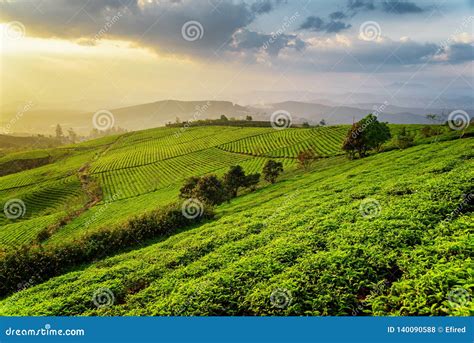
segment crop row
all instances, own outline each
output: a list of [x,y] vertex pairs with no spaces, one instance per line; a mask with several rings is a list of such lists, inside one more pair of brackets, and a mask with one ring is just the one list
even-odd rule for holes
[[250,157],[241,155],[225,152],[215,148],[208,149],[165,160],[139,167],[129,168],[110,171],[93,175],[97,177],[106,197],[115,195],[121,198],[135,196],[162,188],[171,184],[179,183],[186,178],[190,176],[206,174],[231,165],[240,163]]
[[[169,135],[139,139],[135,144],[128,144],[125,139],[116,146],[111,149],[103,156],[92,165],[91,171],[95,173],[144,165],[209,148],[227,142],[241,138],[266,132],[269,129],[253,128],[237,128],[225,127],[221,128],[211,127],[198,127],[194,128],[189,128],[181,132],[178,128],[167,128]],[[129,140],[134,136],[130,136],[126,138]]]
[[[355,161],[343,160],[314,172],[302,174],[234,200],[218,209],[217,220],[180,233],[145,248],[124,253],[50,280],[43,284],[0,301],[0,315],[351,315],[441,315],[463,313],[472,302],[453,309],[449,307],[449,291],[461,288],[470,291],[472,287],[469,283],[469,231],[472,227],[472,214],[459,212],[448,222],[444,221],[458,207],[472,180],[473,160],[461,157],[473,148],[472,139],[421,146],[402,151],[397,150]],[[106,288],[115,295],[109,307],[98,308],[90,301],[93,293]],[[361,209],[365,199],[371,199],[374,212],[368,218]],[[276,306],[271,300],[275,295],[284,301],[283,306]]]
[[318,156],[326,156],[335,155],[342,152],[340,148],[342,144],[343,138],[347,131],[345,127],[326,127],[324,128],[300,129],[288,129],[270,132],[266,134],[237,140],[220,146],[223,150],[259,156],[295,158],[300,151],[311,148]]

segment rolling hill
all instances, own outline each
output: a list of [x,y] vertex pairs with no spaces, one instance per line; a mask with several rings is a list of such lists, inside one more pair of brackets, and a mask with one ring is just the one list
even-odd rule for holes
[[[474,140],[444,128],[441,136],[422,138],[419,125],[408,127],[415,135],[416,146],[403,150],[396,149],[393,140],[384,145],[384,152],[360,160],[347,160],[340,147],[348,126],[337,126],[276,130],[271,128],[210,126],[185,128],[158,128],[112,136],[55,149],[56,160],[50,164],[0,177],[0,197],[3,207],[12,199],[20,200],[20,216],[1,216],[0,244],[3,249],[0,257],[24,245],[45,251],[60,249],[104,231],[124,229],[130,219],[176,201],[179,189],[187,177],[212,173],[222,175],[231,165],[240,164],[248,173],[259,172],[268,158],[282,161],[285,172],[276,184],[261,183],[256,191],[242,193],[239,197],[217,207],[215,218],[189,227],[178,227],[175,232],[134,243],[110,256],[104,256],[75,266],[50,279],[31,271],[31,277],[0,302],[0,315],[365,315],[395,314],[417,315],[473,314],[472,302],[454,307],[448,295],[455,289],[472,290],[469,273],[472,220],[472,208],[465,194],[471,194],[474,178],[472,156]],[[298,151],[312,148],[318,158],[309,171],[299,170],[296,161]],[[96,306],[93,300],[96,293],[105,292],[112,300],[108,306]],[[45,227],[55,227],[51,235],[38,240],[38,236]],[[274,301],[276,297],[285,301],[285,307]],[[401,126],[391,125],[394,135]]]
[[[385,98],[382,102],[360,103],[354,104],[341,101],[332,104],[324,103],[295,101],[271,102],[260,105],[243,106],[229,101],[218,101],[214,100],[194,101],[165,100],[130,106],[104,109],[111,112],[114,118],[114,125],[129,131],[148,129],[164,125],[169,122],[181,121],[205,119],[215,119],[225,114],[228,118],[244,119],[248,115],[253,116],[254,120],[263,120],[268,121],[273,112],[284,110],[289,112],[295,124],[307,121],[313,124],[318,124],[323,118],[328,125],[350,124],[361,119],[368,113],[378,109],[379,119],[392,124],[434,124],[424,116],[431,113],[440,115],[459,108],[456,106],[446,108],[404,107],[396,106],[390,103],[384,104]],[[81,135],[88,135],[94,127],[92,120],[94,113],[105,108],[97,108],[93,111],[55,110],[39,109],[33,107],[22,112],[20,120],[16,119],[18,111],[0,110],[1,118],[0,127],[11,127],[8,131],[19,132],[53,134],[55,126],[59,123],[65,130],[72,128]],[[463,107],[470,116],[474,114],[471,106]],[[13,120],[14,126],[8,123]],[[0,139],[0,149],[3,143]]]

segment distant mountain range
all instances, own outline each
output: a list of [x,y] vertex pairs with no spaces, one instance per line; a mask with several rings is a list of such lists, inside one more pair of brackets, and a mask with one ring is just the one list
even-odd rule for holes
[[[243,119],[249,114],[256,120],[269,120],[272,113],[278,110],[288,111],[292,117],[293,122],[298,123],[306,121],[315,124],[324,119],[328,125],[341,124],[349,124],[360,119],[369,113],[377,112],[381,121],[402,124],[425,124],[432,123],[425,116],[430,113],[447,115],[451,111],[459,108],[446,109],[407,107],[403,107],[373,102],[339,106],[309,102],[289,101],[248,106],[243,106],[227,101],[193,101],[165,100],[155,102],[113,109],[107,109],[114,115],[115,125],[128,130],[137,130],[161,126],[169,122],[204,119],[208,118],[213,119],[225,115],[229,118]],[[39,133],[53,134],[55,125],[59,123],[66,130],[71,127],[81,134],[88,134],[93,128],[92,122],[93,112],[89,113],[67,110],[38,110],[32,109],[24,113],[12,126],[10,118],[15,118],[15,113],[2,113],[3,122],[0,123],[0,128],[5,127],[10,123],[10,132]],[[462,108],[473,117],[474,111],[470,109]]]

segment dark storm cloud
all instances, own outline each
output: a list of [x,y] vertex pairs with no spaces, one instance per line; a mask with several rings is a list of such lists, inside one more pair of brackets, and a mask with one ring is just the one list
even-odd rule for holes
[[300,30],[307,30],[316,32],[337,33],[344,30],[348,29],[352,26],[350,25],[337,20],[332,20],[326,21],[319,17],[313,16],[309,16],[300,26]]
[[450,46],[447,50],[447,55],[449,63],[456,64],[466,62],[474,60],[474,44],[462,43],[455,43]]
[[408,1],[402,0],[386,0],[382,2],[376,2],[369,0],[348,0],[347,4],[347,8],[353,17],[359,12],[368,11],[380,10],[384,12],[395,14],[422,13],[426,9],[419,7],[416,3]]
[[375,8],[374,2],[370,0],[348,0],[347,5],[348,9],[355,11],[364,10],[374,10]]
[[338,20],[346,18],[347,16],[344,12],[340,11],[335,11],[337,12],[334,12],[329,15],[330,19],[334,20]]
[[457,43],[442,49],[438,44],[432,43],[422,43],[409,40],[407,41],[394,41],[386,38],[383,42],[359,41],[353,41],[350,50],[350,57],[344,51],[348,48],[337,47],[330,49],[316,49],[308,47],[305,56],[313,60],[313,63],[308,63],[302,60],[298,63],[310,69],[314,67],[314,61],[316,61],[321,70],[333,70],[334,63],[338,60],[337,71],[348,72],[387,72],[401,70],[416,70],[421,64],[432,65],[458,64],[474,60],[472,44]]
[[271,12],[275,7],[283,2],[283,0],[260,0],[250,5],[252,6],[250,6],[252,12],[259,14],[263,14]]
[[237,50],[252,50],[256,51],[261,50],[267,51],[269,55],[276,56],[283,48],[292,48],[299,51],[305,48],[305,43],[295,35],[291,35],[282,33],[278,34],[264,34],[243,29],[234,34],[232,46]]
[[[29,35],[48,38],[52,37],[93,42],[98,38],[120,39],[130,41],[139,46],[144,46],[163,53],[180,53],[211,57],[218,53],[228,50],[234,33],[248,26],[261,14],[271,12],[280,1],[261,0],[253,3],[220,1],[214,3],[210,1],[162,1],[140,2],[136,0],[98,0],[87,2],[60,0],[37,0],[32,7],[32,1],[0,2],[0,17],[3,21],[16,20],[24,24]],[[186,41],[182,35],[182,26],[189,21],[198,21],[202,26],[202,37],[194,41]],[[111,24],[110,19],[119,14],[119,18]],[[284,36],[279,41],[283,45]]]
[[396,0],[389,0],[391,1],[386,1],[382,3],[382,9],[384,12],[391,13],[399,14],[418,13],[424,12],[424,9],[423,9],[414,3],[413,2]]

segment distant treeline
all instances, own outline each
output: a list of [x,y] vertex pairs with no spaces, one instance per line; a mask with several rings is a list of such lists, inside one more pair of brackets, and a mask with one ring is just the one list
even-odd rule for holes
[[[243,120],[233,120],[211,119],[202,119],[204,120],[187,121],[171,123],[171,122],[167,123],[166,127],[184,128],[194,126],[227,126],[250,127],[270,127],[272,126],[270,121],[265,121]],[[308,127],[308,125],[302,124],[296,124],[292,123],[291,127],[295,128]]]
[[8,161],[0,164],[0,176],[3,176],[19,172],[25,170],[36,168],[40,166],[45,165],[51,163],[54,159],[50,156],[45,157],[26,159],[20,159]]

